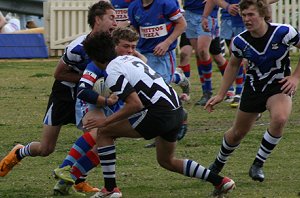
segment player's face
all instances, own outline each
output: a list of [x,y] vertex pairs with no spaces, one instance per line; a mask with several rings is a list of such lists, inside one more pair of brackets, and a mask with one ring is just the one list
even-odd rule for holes
[[97,16],[96,17],[96,23],[97,27],[95,27],[96,29],[96,31],[103,32],[110,32],[110,33],[116,28],[117,24],[116,19],[115,21],[116,13],[114,10],[110,9],[108,10],[107,10],[105,15],[101,16],[103,17],[101,18]]
[[262,24],[265,23],[264,16],[260,16],[258,11],[256,7],[254,5],[250,5],[248,9],[243,10],[241,13],[242,18],[246,28],[249,32],[257,32],[261,30],[262,30]]
[[137,41],[130,42],[125,40],[119,40],[119,43],[115,48],[117,55],[121,56],[124,55],[133,55],[134,52],[136,48]]

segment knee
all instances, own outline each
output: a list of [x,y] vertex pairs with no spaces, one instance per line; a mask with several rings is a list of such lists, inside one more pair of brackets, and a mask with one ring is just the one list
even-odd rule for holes
[[168,170],[171,170],[172,172],[172,165],[171,160],[167,159],[165,159],[157,158],[157,161],[160,166]]
[[40,151],[40,156],[45,157],[49,156],[50,154],[54,152],[54,147],[41,146]]
[[180,55],[180,60],[185,60],[188,56],[188,54],[184,52],[181,52]]
[[208,53],[203,49],[199,49],[198,51],[198,55],[201,60],[205,60],[208,55]]
[[275,115],[271,117],[271,124],[275,126],[277,127],[275,128],[283,128],[285,125],[288,119],[288,116],[281,114],[277,114],[279,115]]

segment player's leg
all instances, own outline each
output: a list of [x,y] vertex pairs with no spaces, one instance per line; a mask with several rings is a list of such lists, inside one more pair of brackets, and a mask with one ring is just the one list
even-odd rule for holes
[[270,126],[265,132],[263,137],[261,141],[260,147],[258,151],[251,167],[249,171],[249,176],[253,179],[261,182],[264,180],[263,165],[269,156],[280,141],[282,137],[283,133],[283,129],[288,120],[292,108],[292,104],[291,97],[285,94],[275,94],[268,99],[267,104],[267,109],[270,113]]
[[98,148],[97,148],[101,166],[102,167],[102,171],[104,182],[104,188],[100,192],[96,193],[93,197],[105,197],[105,195],[109,195],[113,197],[119,197],[123,196],[117,186],[116,177],[115,167],[116,161],[116,148],[114,144],[114,139],[120,137],[138,138],[142,136],[136,131],[132,127],[128,120],[124,120],[108,126],[109,127],[101,128],[98,131],[97,142]]
[[176,142],[170,142],[166,140],[161,137],[156,138],[157,145],[156,150],[158,163],[164,168],[170,171],[179,173],[189,177],[194,177],[212,183],[215,187],[214,195],[217,195],[226,193],[232,191],[235,187],[234,181],[227,177],[223,177],[218,175],[206,168],[201,165],[195,161],[188,159],[176,159],[175,154]]
[[235,119],[233,125],[225,134],[222,141],[221,147],[213,164],[211,164],[209,168],[213,171],[213,172],[218,173],[222,170],[229,157],[234,151],[236,149],[237,149],[241,141],[248,132],[249,132],[253,125],[256,119],[258,113],[247,113],[240,110],[237,110],[236,118]]
[[[96,144],[97,129],[93,129],[89,132],[86,132],[76,140],[65,159],[63,161],[61,165],[53,171],[55,178],[61,178],[61,180],[57,182],[61,184],[65,181],[71,186],[74,182],[74,187],[77,191],[84,192],[98,192],[99,189],[90,185],[90,184],[86,182],[86,178],[89,171],[95,167],[100,163],[95,144]],[[89,105],[78,99],[77,98],[76,109],[76,121],[78,129],[82,129],[82,119],[84,116],[89,117],[96,117],[100,118],[104,116],[103,110],[92,105]],[[62,189],[57,188],[57,183],[54,188],[54,192],[60,192],[60,194],[68,194],[68,193],[65,187],[67,185],[61,185]]]
[[[180,98],[182,101],[189,101],[190,99],[190,84],[189,80],[190,74],[190,59],[192,55],[192,47],[188,38],[187,38],[185,33],[183,33],[180,38],[180,45],[179,43],[180,49],[180,62],[177,68],[178,71],[179,69],[179,81],[177,84],[181,87],[182,91],[182,95],[181,93]],[[175,78],[176,76],[176,72],[174,76]],[[180,74],[182,73],[183,75]]]
[[208,100],[212,95],[212,59],[210,56],[209,51],[209,47],[212,40],[212,37],[208,35],[202,35],[198,37],[197,44],[197,54],[199,58],[198,65],[198,72],[201,77],[202,74],[203,78],[203,82],[202,87],[203,95],[197,103],[196,101],[196,105],[199,105],[204,106]]
[[[52,93],[49,98],[47,109],[44,119],[44,123],[42,135],[42,138],[40,142],[32,142],[24,146],[20,144],[17,145],[1,160],[0,165],[1,169],[0,172],[0,176],[4,176],[17,164],[25,157],[30,156],[47,156],[54,151],[59,132],[64,119],[68,117],[68,112],[63,112],[69,107],[68,104],[64,105],[64,103],[57,99]],[[75,111],[71,109],[71,113]],[[63,115],[67,115],[65,118]],[[74,105],[73,108],[74,110]]]

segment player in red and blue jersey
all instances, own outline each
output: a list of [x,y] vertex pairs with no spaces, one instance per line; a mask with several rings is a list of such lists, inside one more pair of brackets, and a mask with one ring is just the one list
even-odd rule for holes
[[[147,63],[157,72],[162,76],[167,83],[174,83],[179,85],[186,94],[189,94],[189,88],[190,84],[189,81],[184,74],[181,69],[176,71],[176,60],[175,49],[177,46],[177,39],[184,31],[186,27],[186,23],[181,11],[177,0],[166,0],[156,1],[136,0],[130,4],[128,11],[128,15],[132,26],[139,32],[140,38],[137,47],[140,52],[147,58]],[[154,144],[150,144],[145,146],[148,147],[154,146]]]
[[218,21],[217,16],[218,8],[216,5],[213,10],[208,17],[209,23],[209,32],[204,31],[201,26],[201,21],[203,12],[205,7],[206,1],[192,0],[185,0],[184,3],[185,17],[187,22],[187,26],[186,35],[196,52],[197,63],[197,67],[200,81],[202,85],[202,90],[203,94],[199,101],[196,102],[196,105],[200,105],[204,106],[207,100],[211,97],[212,93],[212,59],[210,55],[211,53],[214,60],[217,64],[220,71],[223,72],[227,64],[227,60],[223,57],[222,52],[220,45]]
[[135,0],[111,0],[111,4],[114,6],[116,13],[116,20],[117,22],[119,27],[125,27],[130,25],[130,23],[128,17],[128,9],[129,5]]

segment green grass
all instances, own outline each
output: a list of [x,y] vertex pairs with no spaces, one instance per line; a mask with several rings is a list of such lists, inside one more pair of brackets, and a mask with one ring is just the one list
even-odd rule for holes
[[[0,159],[17,143],[27,144],[32,141],[38,141],[41,135],[42,121],[53,81],[53,74],[55,66],[58,60],[40,60],[36,61],[0,61]],[[229,160],[222,173],[234,179],[237,185],[236,190],[228,196],[235,198],[248,198],[299,197],[300,183],[299,133],[300,117],[299,101],[300,93],[294,97],[294,106],[292,114],[288,123],[282,140],[265,164],[266,179],[263,183],[253,182],[248,175],[248,171],[258,149],[262,136],[268,125],[268,112],[264,113],[262,118],[256,124]],[[142,139],[118,139],[117,144],[117,182],[123,193],[124,197],[133,198],[154,198],[183,197],[190,198],[209,197],[213,188],[211,184],[166,171],[157,164],[154,149],[147,149],[143,146],[149,142]],[[213,113],[209,114],[201,107],[193,105],[202,96],[193,59],[192,64],[192,98],[190,104],[183,104],[189,113],[189,130],[185,138],[177,144],[177,157],[194,159],[204,166],[208,166],[214,159],[219,149],[223,134],[231,125],[236,110],[231,108],[225,102],[218,105]],[[54,153],[48,157],[25,158],[20,165],[16,166],[10,174],[0,179],[0,197],[12,198],[16,197],[29,198],[52,197],[52,189],[56,181],[51,176],[52,170],[62,162],[72,144],[82,133],[72,125],[66,125],[62,130]],[[99,187],[103,185],[100,167],[92,171],[88,179],[91,184]],[[214,65],[213,84],[215,93],[218,89],[221,77]],[[296,66],[297,54],[292,59],[292,65]]]

